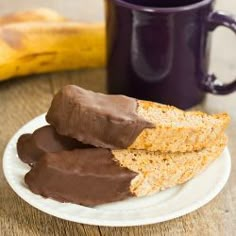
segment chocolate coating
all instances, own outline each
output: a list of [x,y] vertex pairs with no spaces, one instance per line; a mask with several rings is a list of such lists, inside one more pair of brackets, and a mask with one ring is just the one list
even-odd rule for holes
[[71,151],[64,151],[56,153],[49,153],[43,156],[32,168],[25,176],[25,181],[33,193],[39,194],[47,198],[52,198],[61,202],[69,202],[89,206],[94,206],[100,204],[122,200],[132,196],[130,189],[130,181],[138,174],[128,169],[120,166],[113,158],[111,151],[109,150],[98,148],[91,149],[78,149]]
[[24,134],[18,139],[17,146],[17,152],[20,159],[24,162],[32,165],[33,164],[39,160],[45,153],[52,152],[56,152],[64,150],[71,150],[77,148],[85,148],[92,147],[89,145],[85,145],[74,139],[57,134],[55,129],[51,126],[44,126],[34,131],[33,134]]
[[97,147],[110,148],[112,149],[117,148],[126,148],[132,144],[140,133],[146,128],[153,128],[154,125],[138,116],[137,109],[138,104],[136,99],[120,95],[107,95],[86,90],[74,85],[68,85],[61,89],[56,95],[53,100],[50,108],[46,116],[47,122],[54,126],[59,134],[60,134],[72,137],[84,143],[88,143]]

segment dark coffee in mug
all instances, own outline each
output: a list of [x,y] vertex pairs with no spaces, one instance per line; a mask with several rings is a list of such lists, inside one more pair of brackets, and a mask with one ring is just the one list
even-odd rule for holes
[[188,108],[202,101],[206,93],[209,92],[216,94],[227,94],[236,90],[236,81],[228,84],[222,84],[217,81],[215,75],[208,75],[209,58],[210,38],[211,33],[217,26],[222,25],[227,27],[236,32],[235,25],[236,21],[233,17],[223,13],[213,11],[213,0],[105,0],[106,4],[107,57],[107,80],[108,92],[114,94],[123,94],[145,100],[149,100],[172,105],[182,108]]

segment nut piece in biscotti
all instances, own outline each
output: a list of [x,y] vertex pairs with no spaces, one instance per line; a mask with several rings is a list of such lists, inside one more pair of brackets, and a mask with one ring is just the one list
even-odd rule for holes
[[200,150],[213,144],[219,136],[223,134],[230,121],[229,115],[225,113],[214,115],[210,115],[200,112],[185,112],[174,107],[151,102],[138,100],[120,95],[107,95],[85,90],[77,86],[69,85],[61,89],[54,98],[46,117],[47,121],[54,126],[59,134],[70,136],[82,142],[96,146],[105,148],[120,149],[143,149],[149,151],[176,152],[188,152]]

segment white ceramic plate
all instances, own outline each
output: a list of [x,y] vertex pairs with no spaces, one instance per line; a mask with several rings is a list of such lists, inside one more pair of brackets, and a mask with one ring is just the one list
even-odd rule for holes
[[130,199],[120,202],[103,205],[93,208],[88,208],[83,206],[67,203],[61,203],[51,199],[46,199],[38,195],[32,193],[27,187],[24,182],[24,175],[29,171],[29,167],[18,159],[16,151],[16,143],[19,136],[24,133],[31,133],[36,129],[46,124],[44,117],[46,115],[41,115],[28,123],[19,130],[11,139],[6,148],[3,159],[3,168],[5,176],[9,184],[18,195],[32,206],[46,213],[63,219],[75,222],[94,225],[109,226],[135,226],[156,223],[165,221],[179,217],[191,212],[199,208],[214,198],[222,189],[226,183],[230,174],[231,164],[230,154],[227,148],[224,151],[220,158],[215,161],[202,173],[187,183],[161,192],[149,197],[137,198]]

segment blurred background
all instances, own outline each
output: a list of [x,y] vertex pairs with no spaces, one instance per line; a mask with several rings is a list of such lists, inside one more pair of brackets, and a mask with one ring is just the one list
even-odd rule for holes
[[[102,20],[103,18],[103,0],[9,0],[1,0],[0,3],[0,12],[1,14],[5,14],[13,11],[29,9],[36,8],[40,7],[51,8],[57,11],[67,17],[78,20],[82,20],[88,22],[90,22],[96,20]],[[80,13],[83,12],[83,14]]]
[[[42,7],[54,9],[64,16],[69,18],[75,20],[86,22],[95,22],[104,20],[104,13],[103,8],[104,0],[36,0],[0,0],[0,15],[1,15],[21,10],[32,9]],[[212,40],[211,63],[210,72],[214,72],[218,77],[221,80],[226,82],[234,79],[236,74],[236,41],[235,34],[231,31],[225,28],[219,27],[213,34]],[[236,0],[216,0],[216,9],[230,12],[236,15]],[[227,100],[231,100],[233,97],[236,101],[236,93],[231,95],[222,97],[220,96],[215,99],[219,101],[219,107],[221,99]]]

